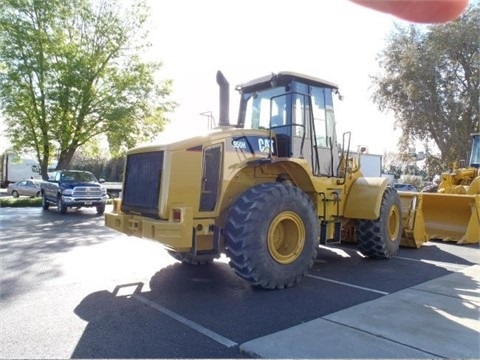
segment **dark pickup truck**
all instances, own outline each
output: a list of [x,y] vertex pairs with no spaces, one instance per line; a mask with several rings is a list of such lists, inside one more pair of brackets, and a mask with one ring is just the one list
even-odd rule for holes
[[96,207],[97,214],[104,214],[106,202],[108,197],[106,188],[100,184],[103,180],[98,181],[92,173],[87,171],[71,170],[60,170],[49,173],[49,180],[43,183],[41,191],[42,195],[42,208],[47,211],[50,205],[57,206],[58,212],[62,214],[66,213],[69,207],[81,208],[82,207]]

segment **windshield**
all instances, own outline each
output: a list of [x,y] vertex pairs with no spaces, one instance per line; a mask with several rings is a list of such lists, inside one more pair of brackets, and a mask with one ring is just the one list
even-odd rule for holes
[[269,126],[280,126],[285,124],[287,115],[286,108],[287,102],[286,100],[285,87],[280,87],[244,94],[244,99],[247,103],[245,117],[244,128],[249,129],[266,129],[271,127]]
[[[243,94],[243,102],[245,102],[245,110],[244,129],[273,129],[277,132],[288,133],[294,136],[303,137],[309,123],[309,118],[314,120],[316,146],[328,148],[336,142],[335,135],[335,120],[333,111],[332,88],[327,88],[307,85],[301,83],[291,82],[288,93],[285,86],[271,88]],[[307,130],[307,137],[311,136]],[[285,128],[291,126],[291,130]]]
[[478,167],[480,164],[480,135],[473,137],[472,146],[472,151],[471,155],[470,164],[472,166]]
[[96,178],[89,172],[69,171],[62,173],[63,182],[64,181],[87,182],[96,182]]

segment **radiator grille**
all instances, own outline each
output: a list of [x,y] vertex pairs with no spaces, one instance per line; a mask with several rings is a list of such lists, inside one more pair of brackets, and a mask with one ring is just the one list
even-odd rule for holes
[[81,187],[76,187],[73,189],[72,196],[75,197],[102,197],[102,191],[100,187],[93,187],[79,186]]
[[127,156],[126,167],[124,178],[124,183],[122,205],[122,211],[126,213],[132,213],[139,214],[150,217],[158,217],[158,209],[159,191],[161,182],[163,162],[164,155],[163,151],[152,152],[139,154],[132,154]]

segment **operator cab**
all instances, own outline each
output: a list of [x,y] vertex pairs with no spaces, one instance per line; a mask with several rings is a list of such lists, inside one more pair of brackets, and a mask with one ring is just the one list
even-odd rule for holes
[[471,135],[472,137],[472,146],[470,160],[470,166],[475,168],[480,169],[480,133],[476,133]]
[[270,129],[274,144],[272,155],[277,157],[298,158],[304,158],[310,163],[314,175],[331,176],[338,177],[339,165],[339,149],[337,143],[333,105],[333,93],[338,94],[338,86],[329,82],[309,76],[291,72],[280,72],[245,83],[236,87],[241,96],[239,116],[237,126],[246,129]]

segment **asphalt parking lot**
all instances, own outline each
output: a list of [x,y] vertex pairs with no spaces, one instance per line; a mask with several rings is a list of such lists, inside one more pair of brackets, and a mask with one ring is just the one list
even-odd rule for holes
[[353,246],[344,245],[321,249],[311,273],[296,287],[284,290],[268,291],[254,288],[235,275],[224,258],[208,266],[186,266],[175,261],[156,243],[119,234],[103,226],[103,218],[90,209],[71,211],[65,216],[38,208],[0,208],[0,290],[0,358],[324,358],[479,358],[479,274],[480,252],[478,244],[462,246],[448,243],[431,242],[419,249],[401,248],[396,258],[385,261],[368,260],[359,255]]

